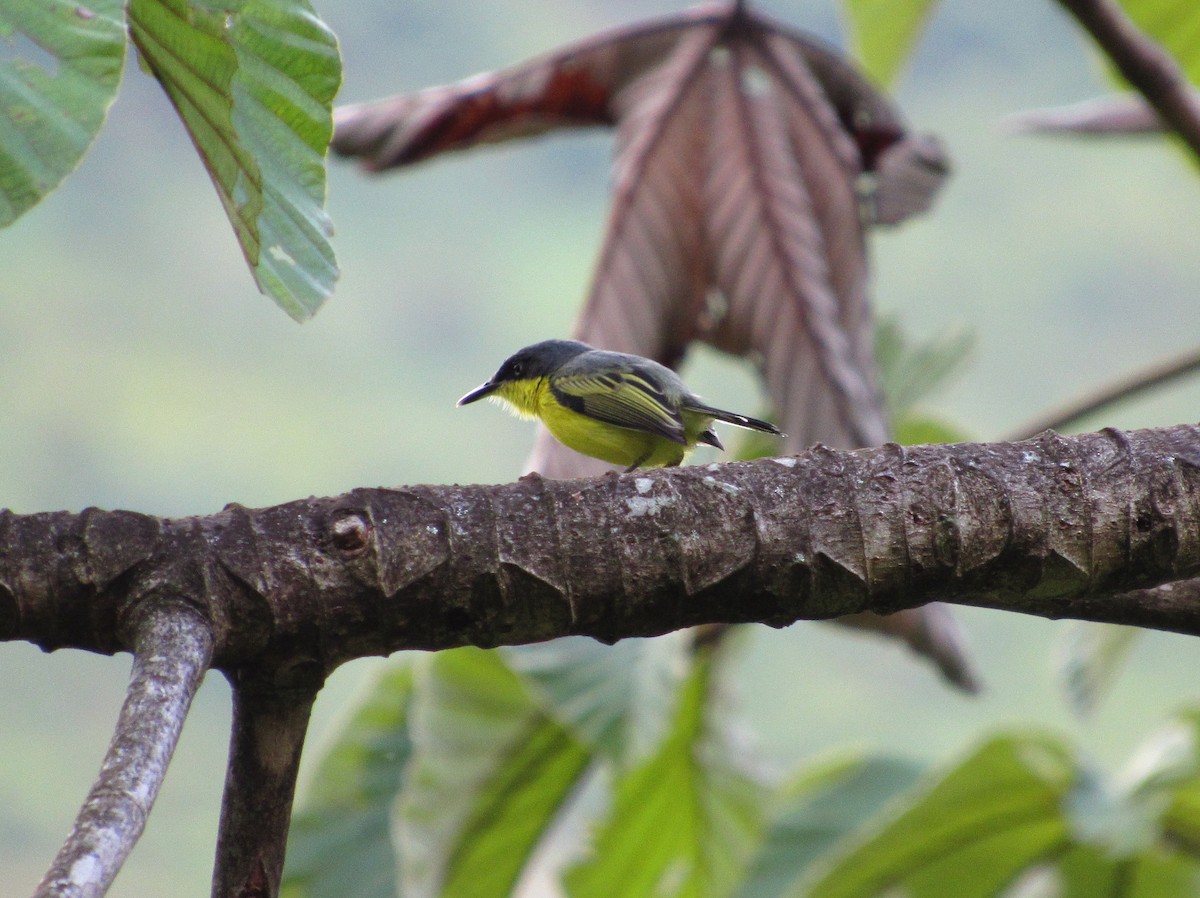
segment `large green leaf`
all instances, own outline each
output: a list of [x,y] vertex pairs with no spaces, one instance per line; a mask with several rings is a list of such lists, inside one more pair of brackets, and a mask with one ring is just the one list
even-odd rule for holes
[[1155,850],[1135,857],[1115,857],[1109,852],[1090,846],[1076,846],[1059,858],[1054,865],[1038,872],[1049,882],[1053,882],[1058,890],[1032,893],[1040,895],[1052,895],[1056,898],[1191,898],[1200,893],[1200,865],[1196,860]]
[[810,898],[868,898],[895,888],[910,898],[990,898],[1032,864],[1061,850],[1070,843],[1070,823],[1061,806],[1076,779],[1072,760],[1058,743],[1030,737],[1010,737],[990,741],[942,779],[883,830],[843,856],[803,894]]
[[867,823],[885,803],[913,785],[919,772],[917,764],[900,759],[855,757],[836,761],[805,771],[782,789],[772,802],[774,809],[767,835],[746,879],[737,893],[740,898],[776,898],[793,890],[812,862]]
[[591,749],[621,763],[640,758],[657,747],[671,723],[682,683],[690,670],[692,635],[684,631],[651,639],[627,639],[610,646],[585,637],[572,637],[500,650],[510,668],[517,672],[544,709]]
[[1110,778],[1075,762],[1058,743],[1025,735],[991,741],[910,803],[890,824],[838,858],[803,895],[807,898],[863,898],[896,893],[911,898],[990,898],[1001,895],[1052,895],[1060,898],[1179,898],[1200,892],[1200,717],[1194,713],[1147,740],[1119,774]]
[[880,84],[887,85],[895,78],[913,49],[936,0],[843,0],[843,7],[849,24],[854,54],[869,75]]
[[1193,0],[1119,0],[1132,20],[1144,31],[1175,56],[1193,83],[1200,84],[1200,5]]
[[593,855],[570,869],[564,878],[569,893],[576,898],[718,896],[731,895],[743,878],[751,856],[762,835],[766,791],[738,764],[734,748],[714,723],[715,703],[711,701],[712,660],[700,660],[683,691],[672,729],[656,753],[617,779],[613,808],[596,837]]
[[407,723],[413,687],[413,673],[408,663],[401,663],[379,678],[360,707],[351,715],[332,750],[324,757],[302,794],[292,821],[282,893],[285,898],[393,898],[397,893],[396,864],[391,835],[391,814],[412,749]]
[[144,61],[166,90],[203,158],[258,285],[297,320],[311,316],[331,290],[338,271],[328,239],[333,229],[323,207],[325,195],[325,154],[332,131],[331,104],[342,77],[335,37],[312,11],[306,0],[129,0],[130,34]]
[[533,852],[577,787],[591,760],[589,752],[568,729],[547,715],[497,653],[461,648],[431,656],[421,671],[413,724],[414,760],[400,801],[397,828],[402,894],[411,898],[508,896]]
[[122,0],[7,0],[0,4],[0,227],[8,225],[57,186],[75,168],[98,132],[120,84],[126,45]]

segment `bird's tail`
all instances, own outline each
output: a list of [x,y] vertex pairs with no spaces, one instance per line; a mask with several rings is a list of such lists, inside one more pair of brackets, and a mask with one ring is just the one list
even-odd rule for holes
[[723,410],[697,403],[695,410],[703,414],[708,415],[715,419],[744,428],[763,432],[782,437],[786,436],[774,425],[765,421],[744,415]]

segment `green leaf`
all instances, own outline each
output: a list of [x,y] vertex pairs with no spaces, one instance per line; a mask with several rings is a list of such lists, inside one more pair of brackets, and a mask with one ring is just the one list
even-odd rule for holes
[[1121,666],[1140,631],[1136,628],[1082,621],[1072,621],[1062,634],[1056,664],[1058,678],[1073,711],[1082,717],[1090,714],[1111,687]]
[[574,637],[499,650],[511,669],[519,674],[544,711],[569,728],[582,743],[619,763],[641,758],[655,748],[665,735],[679,697],[679,689],[690,668],[692,636],[684,631],[651,639],[627,639],[608,646],[586,637]]
[[786,894],[808,870],[811,863],[865,824],[884,804],[912,786],[919,772],[917,764],[899,759],[855,757],[841,760],[804,772],[781,790],[773,801],[775,807],[763,846],[737,894],[742,898],[773,898]]
[[1056,889],[1034,893],[1052,895],[1056,898],[1190,898],[1200,892],[1200,864],[1194,859],[1155,850],[1135,858],[1116,858],[1095,847],[1081,846],[1072,849],[1061,858],[1053,868],[1042,871],[1042,876],[1054,885]]
[[576,898],[703,896],[731,895],[743,877],[763,827],[765,793],[761,785],[738,765],[736,751],[709,718],[715,712],[710,693],[713,665],[711,657],[699,661],[685,688],[670,732],[657,753],[616,780],[614,806],[597,835],[592,856],[570,869],[564,879],[569,893]]
[[392,845],[390,817],[412,749],[408,728],[408,717],[413,688],[412,666],[404,662],[382,675],[342,730],[338,740],[319,765],[300,798],[292,822],[281,894],[286,898],[391,898],[397,894],[395,855]]
[[897,419],[908,414],[917,403],[928,398],[954,378],[966,362],[974,346],[974,335],[968,331],[949,331],[924,341],[916,341],[905,334],[897,319],[892,317],[880,320],[876,328],[875,345],[881,380],[890,414]]
[[848,21],[854,54],[869,75],[880,84],[888,85],[896,76],[913,49],[936,0],[843,0],[843,9]]
[[126,42],[122,0],[6,0],[0,7],[0,227],[7,226],[56,187],[77,165],[101,128],[121,80]]
[[1050,740],[1023,736],[996,739],[986,744],[910,804],[889,826],[840,858],[805,894],[809,898],[867,898],[895,888],[910,898],[990,898],[1034,862],[1063,849],[1070,842],[1070,825],[1060,806],[1076,779],[1071,759],[1060,745]]
[[1191,0],[1120,0],[1121,4],[1138,27],[1168,50],[1178,61],[1192,83],[1200,84],[1200,5]]
[[260,289],[299,321],[312,315],[328,295],[338,274],[329,238],[333,228],[323,208],[325,196],[325,155],[332,131],[331,102],[340,82],[341,70],[335,37],[302,0],[129,0],[131,34],[144,62],[166,90],[201,154]]
[[400,852],[401,893],[410,898],[508,896],[532,853],[547,834],[557,814],[568,801],[589,766],[591,756],[570,731],[547,715],[497,653],[461,648],[432,655],[421,669],[413,726],[415,754],[398,810],[397,844]]

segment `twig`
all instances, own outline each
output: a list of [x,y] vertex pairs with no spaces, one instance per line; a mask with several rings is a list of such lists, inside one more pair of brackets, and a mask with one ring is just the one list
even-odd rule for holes
[[1175,379],[1200,371],[1200,347],[1178,357],[1162,362],[1090,395],[1053,410],[1019,428],[1008,438],[1013,441],[1029,439],[1047,430],[1062,431],[1104,408],[1137,395]]
[[233,728],[214,870],[212,898],[275,898],[278,894],[300,757],[313,702],[321,680],[283,687],[235,675],[230,677],[233,688]]
[[1174,58],[1160,46],[1140,32],[1113,0],[1058,0],[1061,6],[1070,12],[1091,35],[1125,77],[1158,112],[1164,123],[1178,134],[1200,159],[1200,96],[1193,89]]
[[98,776],[66,840],[35,893],[35,898],[96,898],[103,896],[140,836],[167,769],[194,694],[210,663],[213,642],[208,624],[188,606],[170,603],[150,610],[137,628],[131,679],[112,740]]
[[1102,96],[1067,105],[1031,109],[1011,114],[1000,122],[998,129],[1007,134],[1064,134],[1076,136],[1141,136],[1150,134],[1159,135],[1165,130],[1161,118],[1142,96],[1130,94]]

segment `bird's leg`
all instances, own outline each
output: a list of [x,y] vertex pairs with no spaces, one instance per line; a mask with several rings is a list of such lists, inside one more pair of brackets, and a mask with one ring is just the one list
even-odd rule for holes
[[649,458],[651,451],[648,451],[640,457],[631,465],[622,473],[631,473],[636,470]]

